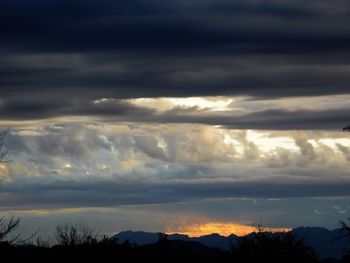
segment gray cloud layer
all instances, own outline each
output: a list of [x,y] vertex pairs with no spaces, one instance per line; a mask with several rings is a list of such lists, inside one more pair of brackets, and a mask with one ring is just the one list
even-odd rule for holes
[[[67,124],[40,127],[35,135],[32,130],[20,130],[8,136],[8,144],[11,145],[13,162],[7,166],[7,176],[2,169],[1,174],[5,176],[0,203],[2,207],[71,207],[129,205],[186,202],[210,199],[241,198],[276,198],[337,197],[349,195],[350,182],[347,175],[348,157],[347,147],[339,144],[334,149],[319,142],[314,146],[308,141],[312,138],[317,141],[318,136],[308,132],[298,132],[291,134],[297,150],[285,149],[277,146],[269,152],[264,152],[252,141],[248,140],[245,132],[231,132],[232,138],[241,143],[242,155],[237,156],[238,146],[226,145],[223,141],[224,136],[212,127],[194,127],[181,128],[178,124],[160,129],[147,125],[136,127],[121,125],[91,125],[87,126]],[[137,165],[129,167],[124,164],[132,164],[135,160]],[[320,134],[319,139],[328,137]]]
[[239,198],[272,198],[335,197],[348,196],[349,192],[350,182],[332,183],[292,184],[290,183],[232,183],[228,182],[203,184],[199,183],[187,184],[189,183],[167,184],[169,183],[146,184],[138,182],[122,183],[118,183],[111,181],[107,181],[103,182],[96,180],[90,183],[78,182],[71,180],[65,181],[54,181],[48,184],[43,183],[39,183],[24,187],[23,189],[16,187],[12,188],[9,184],[3,190],[9,195],[15,193],[16,195],[10,199],[5,197],[1,202],[1,207],[17,207],[22,208],[27,206],[36,207],[70,207],[107,206],[151,204],[181,202],[186,202],[210,199]]

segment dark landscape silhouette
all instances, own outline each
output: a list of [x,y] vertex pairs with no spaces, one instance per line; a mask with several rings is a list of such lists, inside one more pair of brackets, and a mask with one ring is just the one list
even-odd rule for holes
[[210,235],[192,238],[186,235],[173,234],[125,231],[109,237],[98,235],[96,231],[83,223],[71,224],[67,223],[58,225],[52,238],[34,233],[31,237],[24,238],[15,230],[20,223],[19,219],[12,218],[8,219],[2,218],[0,222],[0,253],[2,258],[14,260],[46,260],[53,259],[62,261],[67,260],[111,260],[122,261],[145,260],[154,262],[160,260],[171,262],[178,262],[182,260],[189,260],[199,262],[350,262],[350,228],[346,222],[341,222],[341,228],[331,231],[323,228],[311,227],[300,227],[287,232],[267,232],[259,225],[253,233],[240,237],[233,234],[228,237],[224,237],[214,233]]

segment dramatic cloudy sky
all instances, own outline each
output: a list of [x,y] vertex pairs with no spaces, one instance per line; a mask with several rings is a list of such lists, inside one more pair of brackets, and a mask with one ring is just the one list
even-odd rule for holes
[[332,228],[350,215],[350,134],[341,130],[350,123],[350,2],[341,0],[201,0],[83,0],[0,0],[0,127],[11,127],[5,143],[10,152],[7,157],[12,162],[1,165],[0,216],[16,215],[22,217],[22,227],[27,231],[39,228],[48,232],[57,222],[82,220],[99,228],[102,232],[111,233],[126,229],[177,232],[196,234],[217,231],[227,235],[227,228],[239,234],[256,221],[272,228],[288,228],[303,225],[316,225]]

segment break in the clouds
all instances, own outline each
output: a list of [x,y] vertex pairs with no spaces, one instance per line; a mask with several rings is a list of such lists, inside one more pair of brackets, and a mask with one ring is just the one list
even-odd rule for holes
[[[247,0],[241,1],[195,1],[121,0],[83,1],[1,0],[0,8],[0,125],[11,129],[6,142],[12,162],[0,167],[3,183],[0,194],[1,214],[17,212],[30,220],[41,215],[68,217],[82,213],[93,222],[104,221],[106,232],[127,227],[175,231],[192,225],[210,222],[247,224],[261,220],[272,227],[290,227],[302,224],[332,226],[348,215],[350,180],[349,176],[350,144],[348,133],[341,132],[341,128],[349,124],[350,76],[349,58],[350,50],[350,3],[343,1],[312,0],[308,1]],[[119,228],[111,225],[114,217],[120,217]],[[105,218],[96,219],[93,211],[99,211]],[[303,221],[298,210],[309,219]],[[132,217],[148,220],[125,220]]]
[[341,96],[328,96],[292,98],[287,98],[279,100],[248,100],[242,97],[219,97],[159,98],[144,98],[124,100],[107,98],[87,101],[64,99],[53,102],[35,98],[34,102],[24,99],[4,100],[0,105],[0,111],[2,115],[0,121],[2,125],[29,125],[40,121],[71,120],[75,121],[90,120],[113,123],[114,122],[127,122],[169,124],[173,123],[182,124],[199,124],[219,126],[229,129],[280,130],[339,130],[349,123],[348,113],[350,109],[347,104],[350,96],[346,95]]

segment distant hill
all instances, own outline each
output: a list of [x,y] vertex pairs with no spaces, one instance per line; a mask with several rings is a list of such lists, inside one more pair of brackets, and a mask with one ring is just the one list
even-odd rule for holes
[[340,238],[342,235],[341,229],[329,230],[324,228],[316,227],[300,227],[292,230],[292,232],[295,236],[304,240],[306,244],[312,248],[318,253],[321,258],[340,258],[346,250],[350,250],[350,240],[346,238]]
[[[158,242],[159,236],[160,233],[154,233],[139,231],[123,231],[113,236],[113,240],[114,239],[119,243],[129,242],[134,244],[140,246],[151,244]],[[183,240],[181,239],[179,238],[179,240]]]
[[198,242],[192,241],[170,240],[166,242],[164,247],[156,243],[145,245],[140,247],[139,249],[142,250],[144,255],[162,257],[162,252],[167,255],[168,259],[172,262],[177,262],[176,259],[182,259],[184,258],[189,259],[193,259],[200,262],[216,262],[221,259],[227,258],[230,255],[227,252],[206,246]]
[[[199,237],[190,237],[186,235],[176,234],[168,235],[168,239],[171,240],[192,241],[197,242],[208,247],[215,248],[228,251],[232,245],[238,240],[238,236],[234,235],[233,234],[227,237],[215,233],[213,234],[207,235]],[[141,246],[156,243],[158,240],[160,233],[154,233],[139,231],[124,231],[112,236],[118,243],[123,243],[127,241],[136,245]]]
[[[345,238],[339,238],[341,235],[341,229],[330,230],[318,227],[300,227],[292,230],[291,233],[297,237],[303,239],[307,245],[314,249],[319,254],[321,258],[342,258],[343,252],[350,249],[350,241]],[[198,243],[206,247],[219,249],[224,251],[228,251],[232,245],[236,243],[239,237],[233,234],[226,237],[215,233],[199,237],[190,237],[186,235],[178,234],[173,234],[168,236],[168,240],[175,240],[189,242],[193,245],[193,242]],[[152,245],[158,242],[159,236],[160,233],[154,233],[139,231],[123,231],[113,236],[113,238],[116,242],[121,243],[128,241],[138,246]],[[180,246],[184,246],[183,242]]]
[[230,250],[231,246],[235,244],[238,240],[238,236],[231,234],[231,235],[227,237],[214,233],[214,234],[207,235],[199,237],[195,237],[191,240],[198,242],[207,246],[227,251]]

